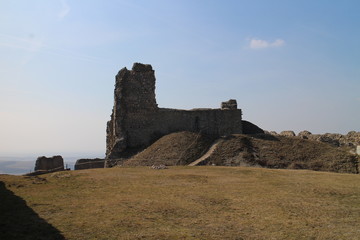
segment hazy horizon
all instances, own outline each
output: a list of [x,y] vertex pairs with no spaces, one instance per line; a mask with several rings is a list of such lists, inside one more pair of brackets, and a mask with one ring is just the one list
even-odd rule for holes
[[69,155],[66,153],[105,153],[106,137],[106,125],[112,111],[115,76],[122,67],[131,68],[134,61],[152,65],[156,76],[156,96],[159,107],[184,109],[199,108],[218,108],[223,100],[236,99],[243,112],[243,119],[252,122],[265,130],[274,131],[292,130],[296,132],[307,130],[313,133],[338,133],[345,134],[350,131],[360,131],[360,47],[360,2],[355,0],[343,1],[308,0],[300,1],[266,0],[192,1],[167,1],[161,0],[147,1],[119,0],[99,1],[69,0],[47,1],[36,0],[30,1],[21,0],[17,1],[1,1],[0,8],[0,156],[43,155]]
[[100,158],[104,158],[105,156],[105,152],[54,152],[48,152],[42,151],[44,152],[30,152],[20,153],[10,152],[0,153],[0,161],[4,159],[15,158],[18,160],[21,159],[28,159],[29,157],[33,158],[29,160],[36,160],[37,157],[42,156],[50,157],[53,156],[60,155],[63,157],[65,156],[75,158],[96,158],[96,157]]
[[76,160],[84,158],[103,158],[106,156],[103,154],[91,154],[81,153],[63,154],[65,155],[57,154],[53,154],[49,154],[36,156],[36,154],[23,155],[13,156],[4,156],[0,155],[0,174],[4,174],[19,175],[35,171],[34,170],[35,164],[37,157],[41,156],[45,156],[50,157],[56,155],[62,155],[64,162],[64,167],[73,170]]

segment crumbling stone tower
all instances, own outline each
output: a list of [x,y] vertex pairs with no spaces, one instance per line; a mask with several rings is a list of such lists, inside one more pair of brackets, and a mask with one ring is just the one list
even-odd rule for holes
[[116,80],[114,94],[114,105],[110,120],[107,124],[107,141],[106,158],[111,159],[122,157],[126,150],[139,147],[145,147],[149,145],[155,140],[162,136],[173,132],[182,131],[186,131],[199,132],[213,136],[219,136],[242,132],[241,110],[237,108],[236,100],[231,100],[222,103],[222,109],[203,109],[183,110],[158,108],[155,96],[155,75],[151,65],[147,65],[135,63],[130,71],[125,68],[121,69],[116,76]]
[[107,142],[106,157],[111,158],[120,156],[123,151],[128,147],[136,147],[137,143],[129,144],[129,135],[140,134],[141,128],[146,126],[146,123],[151,119],[145,119],[150,113],[157,112],[158,108],[156,103],[155,94],[155,75],[151,65],[147,65],[135,63],[131,71],[130,71],[125,67],[119,71],[115,78],[114,103],[113,111],[111,115],[111,119],[107,124]]

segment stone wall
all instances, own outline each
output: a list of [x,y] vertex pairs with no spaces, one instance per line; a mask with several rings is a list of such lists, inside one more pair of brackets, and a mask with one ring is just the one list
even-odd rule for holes
[[35,171],[63,171],[64,169],[64,165],[63,158],[60,156],[55,156],[48,158],[44,156],[40,156],[42,157],[38,157],[35,164]]
[[88,169],[97,168],[104,168],[105,163],[105,159],[96,158],[94,159],[78,159],[75,164],[74,166],[74,170]]
[[107,149],[106,156],[108,159],[119,158],[123,156],[127,149],[147,146],[157,139],[172,132],[183,131],[201,132],[215,137],[225,135],[236,133],[242,133],[242,115],[241,110],[237,108],[236,100],[231,99],[227,102],[222,103],[222,108],[218,109],[203,109],[183,110],[158,108],[155,97],[155,78],[154,71],[150,65],[135,63],[132,70],[122,69],[117,73],[114,95],[114,105],[111,119],[107,124]]

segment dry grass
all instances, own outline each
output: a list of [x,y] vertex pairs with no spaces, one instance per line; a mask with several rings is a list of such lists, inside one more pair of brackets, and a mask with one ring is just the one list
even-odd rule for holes
[[[28,177],[0,175],[0,179],[6,188],[0,192],[25,200],[28,208],[61,233],[55,233],[51,228],[47,236],[61,239],[61,235],[67,239],[360,239],[360,176],[352,174],[340,174],[299,170],[278,170],[236,167],[174,167],[164,170],[154,170],[145,167],[129,168],[119,168],[86,170],[48,174],[40,177]],[[20,218],[14,219],[8,216],[16,212],[11,201],[1,203],[1,207],[0,226],[0,239],[5,239],[9,231],[17,231],[19,239],[27,239],[20,237],[23,225],[15,225],[27,221],[31,213],[23,213]],[[29,239],[38,239],[38,232],[28,233]]]
[[210,158],[208,164],[213,164],[225,166],[239,166],[243,165],[250,166],[258,166],[270,168],[309,169],[319,171],[326,171],[350,173],[358,173],[358,157],[341,148],[334,147],[328,144],[320,142],[292,137],[277,136],[275,137],[270,135],[260,134],[251,136],[247,135],[233,135],[221,143]]
[[182,165],[186,165],[194,161],[202,156],[208,149],[214,140],[204,135],[191,132],[177,132],[175,133],[169,134],[161,138],[154,143],[143,151],[139,153],[123,163],[123,165],[128,166],[145,166],[158,165],[163,164],[169,166]]
[[[358,164],[359,158],[343,149],[335,147],[325,143],[293,137],[275,136],[263,134],[249,135],[236,134],[223,138],[214,151],[210,156],[203,164],[221,166],[256,166],[279,169],[307,169],[319,171],[328,171],[346,173],[359,173]],[[205,154],[215,140],[203,135],[190,132],[177,132],[165,136],[161,138],[141,152],[122,163],[125,166],[147,166],[163,164],[169,166],[186,165],[196,160]]]

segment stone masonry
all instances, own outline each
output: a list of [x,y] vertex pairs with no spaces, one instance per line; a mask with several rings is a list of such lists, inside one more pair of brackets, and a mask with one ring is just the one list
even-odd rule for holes
[[63,171],[64,169],[64,164],[62,156],[55,156],[47,158],[48,157],[42,156],[40,157],[38,157],[35,164],[35,171]]
[[104,168],[105,163],[105,159],[96,158],[94,159],[78,159],[75,164],[74,166],[74,170],[90,169],[95,168]]
[[140,148],[148,146],[154,141],[167,134],[180,131],[188,131],[201,133],[216,137],[231,134],[242,133],[242,114],[241,109],[237,109],[237,105],[236,100],[230,100],[222,103],[222,108],[218,109],[204,109],[182,110],[162,108],[158,108],[155,96],[155,75],[151,65],[147,65],[135,63],[130,71],[123,67],[116,76],[114,95],[114,105],[110,120],[107,124],[107,138],[106,159],[112,159],[121,158],[130,149]]

